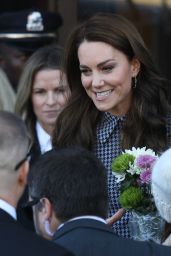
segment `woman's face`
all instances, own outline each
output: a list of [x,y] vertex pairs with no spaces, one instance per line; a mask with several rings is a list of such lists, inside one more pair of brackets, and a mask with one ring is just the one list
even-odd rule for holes
[[66,81],[66,80],[63,75],[63,79],[61,81],[61,71],[56,69],[57,70],[50,70],[46,69],[48,70],[42,70],[38,71],[34,78],[32,90],[32,98],[33,110],[36,116],[37,120],[45,131],[46,130],[50,135],[55,125],[56,120],[59,114],[63,108],[66,102],[69,91]]
[[125,54],[108,44],[101,42],[93,42],[83,41],[80,45],[78,49],[78,56],[80,64],[81,78],[82,84],[86,91],[88,95],[92,100],[98,110],[102,111],[109,112],[114,115],[119,116],[126,114],[130,106],[132,98],[132,78],[137,75],[140,67],[139,61],[135,58],[131,61],[128,60]]

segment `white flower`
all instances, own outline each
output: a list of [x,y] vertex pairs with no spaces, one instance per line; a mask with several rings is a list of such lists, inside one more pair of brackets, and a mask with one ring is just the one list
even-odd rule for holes
[[140,148],[131,147],[133,148],[130,150],[125,150],[125,153],[128,153],[136,157],[134,158],[136,158],[140,155],[147,155],[156,156],[155,152],[154,151],[150,149],[146,149],[146,147]]
[[125,177],[126,173],[119,174],[115,172],[112,173],[114,174],[116,179],[116,183],[119,183],[125,179]]
[[140,168],[138,168],[135,164],[135,160],[133,164],[130,163],[129,166],[130,168],[126,171],[132,175],[136,174],[140,174],[141,172]]

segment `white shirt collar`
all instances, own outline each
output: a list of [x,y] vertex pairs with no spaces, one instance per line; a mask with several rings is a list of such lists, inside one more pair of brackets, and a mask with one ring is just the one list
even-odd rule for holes
[[64,224],[75,220],[84,219],[91,219],[96,220],[102,222],[106,224],[106,222],[103,218],[96,216],[84,215],[86,216],[81,216],[70,219],[67,221],[59,225],[58,228],[59,229],[64,225],[66,225]]
[[36,130],[39,143],[41,152],[42,154],[52,149],[52,144],[50,135],[43,129],[39,122],[36,122]]
[[17,220],[16,209],[11,205],[5,201],[1,199],[0,200],[0,208],[4,210],[5,211],[16,220]]

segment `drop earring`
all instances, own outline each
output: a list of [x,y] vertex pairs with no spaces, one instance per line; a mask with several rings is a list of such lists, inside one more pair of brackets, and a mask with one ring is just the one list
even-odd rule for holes
[[134,80],[133,83],[133,84],[132,88],[135,89],[136,89],[137,85],[137,80],[136,75],[133,80]]

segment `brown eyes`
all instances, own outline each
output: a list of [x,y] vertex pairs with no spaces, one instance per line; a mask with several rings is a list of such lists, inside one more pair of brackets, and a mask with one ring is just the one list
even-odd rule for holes
[[46,92],[45,90],[34,90],[33,93],[36,94],[42,94]]
[[[66,88],[62,87],[58,88],[55,88],[53,91],[53,93],[65,93],[67,91]],[[42,95],[47,93],[49,91],[43,90],[35,90],[34,89],[33,94]]]
[[91,70],[86,69],[82,69],[80,70],[81,74],[87,75],[90,75],[91,74]]
[[[113,65],[108,65],[110,66],[105,66],[100,68],[99,70],[100,72],[109,73],[113,70],[115,66]],[[92,71],[93,70],[87,69],[80,69],[81,74],[85,75],[86,76],[91,75]]]
[[103,67],[102,71],[103,70],[107,72],[109,72],[113,70],[114,66],[110,66],[112,65],[104,67]]

